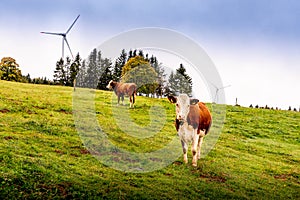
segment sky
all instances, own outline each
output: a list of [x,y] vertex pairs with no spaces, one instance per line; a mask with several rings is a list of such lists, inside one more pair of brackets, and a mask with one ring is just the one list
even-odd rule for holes
[[[276,107],[288,110],[288,105],[299,109],[300,105],[300,47],[300,2],[296,0],[194,0],[187,1],[179,0],[164,1],[160,0],[145,1],[141,0],[100,0],[9,0],[1,0],[0,5],[0,58],[9,56],[15,58],[23,74],[29,74],[33,77],[46,77],[52,80],[56,62],[61,56],[61,37],[41,34],[40,31],[57,32],[65,32],[80,13],[80,17],[67,36],[68,41],[74,54],[79,52],[82,58],[87,58],[92,49],[98,46],[112,37],[129,30],[147,27],[155,27],[164,28],[176,31],[188,37],[204,49],[216,67],[222,80],[223,86],[231,85],[224,89],[227,104],[235,104],[237,98],[239,104],[243,106],[254,105]],[[212,101],[213,97],[200,96],[200,100],[207,101]],[[165,60],[162,54],[158,60]],[[67,47],[64,55],[68,55]],[[121,51],[116,48],[117,54]]]

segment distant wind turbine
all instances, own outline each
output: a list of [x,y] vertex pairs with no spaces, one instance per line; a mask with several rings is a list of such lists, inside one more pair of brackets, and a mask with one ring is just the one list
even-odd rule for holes
[[214,103],[217,103],[218,98],[218,94],[221,89],[224,89],[231,86],[231,85],[224,86],[222,87],[218,87],[212,83],[210,82],[215,88],[216,90],[215,98],[214,99]]
[[62,58],[64,58],[64,43],[65,41],[67,45],[71,54],[72,58],[74,58],[69,44],[66,37],[69,32],[80,16],[79,14],[77,17],[69,28],[65,33],[61,33],[45,32],[40,32],[44,34],[48,34],[62,36]]

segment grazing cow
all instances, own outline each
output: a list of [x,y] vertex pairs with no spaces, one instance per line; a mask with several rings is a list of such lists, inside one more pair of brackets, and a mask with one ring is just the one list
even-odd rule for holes
[[190,99],[187,94],[182,94],[177,97],[172,96],[168,96],[169,101],[172,103],[176,103],[176,115],[175,126],[181,141],[182,146],[184,155],[183,156],[184,162],[188,164],[187,152],[189,143],[192,142],[192,153],[193,157],[192,164],[193,166],[197,166],[197,160],[200,159],[200,154],[201,146],[204,137],[208,132],[210,128],[212,122],[212,118],[210,113],[208,109],[205,104],[201,102],[197,99]]
[[119,106],[120,96],[122,99],[122,103],[124,106],[124,95],[128,95],[130,99],[130,107],[134,107],[136,91],[137,91],[137,85],[134,83],[124,83],[116,82],[112,80],[108,83],[107,88],[109,89],[113,89],[115,93],[118,97],[118,104]]

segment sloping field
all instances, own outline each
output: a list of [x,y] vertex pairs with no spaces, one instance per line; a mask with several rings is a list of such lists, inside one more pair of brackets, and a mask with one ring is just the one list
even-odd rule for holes
[[[194,168],[189,164],[183,164],[181,155],[165,167],[151,172],[141,173],[124,172],[114,169],[119,167],[112,164],[121,162],[119,148],[132,152],[145,153],[162,148],[169,143],[176,134],[173,124],[174,114],[174,107],[164,99],[154,99],[143,97],[137,97],[136,109],[129,109],[125,106],[120,106],[115,111],[111,105],[116,103],[111,92],[86,90],[86,92],[95,93],[94,116],[112,144],[116,146],[114,157],[107,163],[100,159],[108,157],[90,148],[97,146],[96,141],[85,140],[83,135],[77,130],[79,121],[85,122],[84,115],[81,121],[77,110],[73,110],[73,104],[83,108],[87,106],[83,101],[72,102],[73,89],[67,87],[35,85],[0,81],[0,199],[51,199],[55,198],[84,199],[300,199],[300,112],[255,109],[226,106],[226,119],[220,136],[212,151],[198,161],[198,167]],[[161,126],[154,126],[152,130],[159,130],[157,134],[148,136],[147,131],[131,130],[137,135],[127,135],[124,129],[132,127],[129,123],[135,122],[140,127],[146,127],[155,120],[166,122]],[[154,119],[148,116],[157,111],[152,105],[158,105],[166,111]],[[127,113],[132,122],[118,122],[117,116],[123,113]],[[135,159],[129,161],[135,164]]]

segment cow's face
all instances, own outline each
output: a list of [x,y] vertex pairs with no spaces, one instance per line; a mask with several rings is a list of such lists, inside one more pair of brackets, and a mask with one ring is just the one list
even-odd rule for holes
[[176,106],[176,118],[180,121],[186,121],[188,113],[189,113],[190,103],[190,99],[186,94],[182,94],[177,97]]
[[172,96],[168,96],[168,98],[170,102],[175,104],[176,106],[176,119],[182,122],[187,120],[187,117],[189,113],[190,107],[190,105],[193,105],[199,102],[199,100],[197,99],[191,99],[185,94],[181,94],[177,97]]
[[111,89],[113,89],[113,80],[111,80],[106,87],[106,88]]

